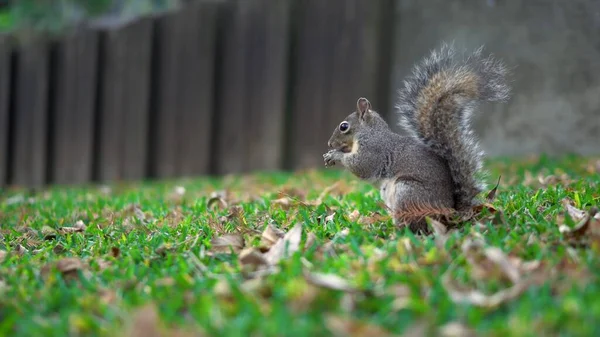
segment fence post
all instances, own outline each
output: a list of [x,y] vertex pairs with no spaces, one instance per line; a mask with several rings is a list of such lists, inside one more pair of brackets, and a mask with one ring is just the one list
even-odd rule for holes
[[156,59],[154,70],[155,74],[153,89],[153,116],[151,144],[153,151],[151,158],[151,170],[154,175],[160,177],[189,176],[209,173],[214,97],[214,76],[216,17],[220,2],[198,2],[187,5],[182,9],[162,16],[157,19],[154,52]]
[[97,77],[96,72],[98,48],[98,32],[91,30],[85,30],[65,35],[57,45],[53,84],[54,104],[52,142],[53,146],[51,164],[51,183],[63,184],[84,183],[91,181],[92,175],[93,145],[94,135],[94,119]]
[[49,70],[49,41],[43,37],[34,37],[18,45],[18,61],[16,67],[16,78],[14,116],[13,158],[12,163],[12,184],[21,186],[38,187],[42,186],[46,183],[47,155],[48,90]]
[[145,17],[128,22],[103,27],[103,35],[101,49],[101,55],[104,72],[100,83],[99,114],[99,128],[97,169],[97,178],[102,181],[145,179],[147,172],[148,126],[149,116],[152,27],[153,17]]
[[11,77],[11,61],[12,45],[7,36],[0,36],[0,188],[8,183],[8,159],[9,133],[10,129],[9,120],[11,92],[11,85],[10,81]]
[[216,172],[222,174],[258,170],[277,170],[282,168],[287,82],[288,49],[290,9],[291,1],[287,0],[272,1],[264,0],[235,1],[229,8],[224,19],[223,45],[221,58],[219,96],[217,116],[216,155]]

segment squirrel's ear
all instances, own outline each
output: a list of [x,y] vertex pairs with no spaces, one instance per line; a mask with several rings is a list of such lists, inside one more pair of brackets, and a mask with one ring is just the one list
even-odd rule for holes
[[362,97],[358,99],[357,104],[357,112],[358,112],[361,119],[364,119],[366,113],[372,108],[371,104],[366,98]]

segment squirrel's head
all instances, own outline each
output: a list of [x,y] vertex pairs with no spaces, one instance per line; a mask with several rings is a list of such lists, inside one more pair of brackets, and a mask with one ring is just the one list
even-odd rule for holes
[[345,118],[336,128],[333,133],[328,142],[328,147],[332,149],[336,149],[346,153],[351,152],[357,133],[373,128],[371,127],[383,126],[387,128],[387,123],[382,119],[378,113],[372,110],[371,103],[365,98],[358,98],[356,110]]

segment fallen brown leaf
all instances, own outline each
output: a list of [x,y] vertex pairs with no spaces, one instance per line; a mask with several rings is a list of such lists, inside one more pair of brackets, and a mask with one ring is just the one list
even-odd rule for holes
[[101,302],[106,305],[111,305],[116,303],[118,299],[118,295],[117,295],[116,291],[108,289],[103,289],[99,291],[99,297]]
[[42,227],[41,231],[42,237],[43,235],[44,240],[51,240],[55,239],[57,235],[57,231],[53,228],[49,226],[46,225]]
[[[578,219],[579,221],[575,227],[571,228],[565,225],[561,225],[559,228],[559,231],[564,234],[571,238],[579,239],[587,235],[600,236],[600,221],[597,215],[599,215],[597,207],[592,207],[589,212],[586,212],[582,218]],[[576,211],[572,210],[571,212],[575,214],[578,218],[579,214],[577,208]]]
[[353,293],[358,291],[358,289],[350,284],[350,282],[343,278],[337,275],[333,274],[329,274],[313,272],[305,272],[304,275],[305,278],[308,283],[318,287],[334,290],[346,292]]
[[464,324],[459,322],[452,322],[445,324],[439,328],[440,336],[447,337],[472,337],[476,336],[475,332]]
[[111,247],[111,253],[110,255],[115,258],[118,258],[120,256],[121,252],[120,248],[116,247],[112,246],[114,247]]
[[[499,249],[494,247],[484,248],[484,243],[480,240],[467,239],[463,244],[462,249],[465,256],[474,269],[479,271],[480,276],[488,277],[497,270],[512,283],[511,287],[499,291],[491,295],[486,294],[478,290],[460,290],[453,283],[450,278],[450,273],[452,266],[446,271],[442,277],[442,283],[450,297],[454,302],[467,303],[477,306],[489,308],[493,308],[512,300],[524,293],[526,289],[536,281],[535,267],[540,265],[522,263],[516,258],[511,259]],[[529,274],[525,277],[526,270]]]
[[365,322],[355,320],[349,317],[348,317],[329,314],[325,316],[325,324],[329,331],[335,336],[353,337],[364,336],[372,337],[389,336],[393,334],[379,326]]
[[136,311],[133,316],[132,323],[130,330],[129,336],[134,337],[161,337],[158,311],[155,305],[149,305],[144,306]]
[[17,244],[14,250],[16,254],[21,255],[26,254],[28,251],[29,250],[22,245],[20,244]]
[[499,176],[497,183],[493,189],[489,191],[486,197],[487,202],[490,203],[494,201],[495,199],[496,193],[500,183],[500,179],[501,177]]
[[40,271],[41,277],[45,278],[53,271],[51,270],[56,270],[61,273],[65,280],[70,281],[77,278],[79,271],[83,271],[87,268],[86,264],[78,258],[74,257],[67,257],[59,260],[55,262],[46,264]]
[[274,226],[273,224],[269,223],[263,232],[261,236],[261,242],[263,246],[267,248],[271,248],[274,244],[285,236],[285,232],[282,230]]
[[211,248],[209,253],[216,254],[227,254],[232,252],[237,254],[243,249],[245,245],[245,241],[242,235],[237,233],[235,234],[228,234],[218,237],[211,239]]
[[241,265],[250,266],[255,268],[264,266],[268,265],[268,261],[265,257],[257,248],[253,247],[249,247],[241,251],[238,258]]
[[65,234],[81,232],[85,231],[87,227],[83,221],[82,220],[78,220],[75,224],[74,226],[70,227],[69,226],[61,227],[59,230],[60,233],[64,235]]
[[360,212],[358,210],[354,210],[348,215],[348,219],[352,222],[353,222],[357,221],[360,217]]
[[211,208],[212,206],[216,204],[220,205],[220,209],[225,209],[230,206],[229,205],[230,194],[226,191],[224,190],[220,190],[222,191],[216,191],[212,193],[207,202],[207,208]]
[[297,223],[294,227],[281,238],[268,252],[264,254],[264,256],[270,265],[275,265],[281,260],[290,256],[300,249],[300,245],[302,230],[302,223]]
[[383,222],[387,222],[391,219],[391,215],[385,215],[378,212],[371,212],[370,215],[362,217],[358,220],[359,224],[366,225],[371,225]]
[[309,232],[307,235],[307,239],[306,239],[304,247],[304,251],[305,251],[313,247],[313,246],[318,244],[318,239],[314,232]]
[[58,255],[59,254],[61,254],[67,251],[65,247],[61,244],[59,243],[53,248],[53,252]]
[[274,205],[278,206],[283,209],[286,210],[290,208],[294,203],[294,202],[290,197],[284,196],[283,197],[271,201],[271,204]]

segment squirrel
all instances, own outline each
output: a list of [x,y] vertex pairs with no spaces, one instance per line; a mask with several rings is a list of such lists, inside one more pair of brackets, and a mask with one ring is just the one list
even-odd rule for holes
[[478,102],[486,101],[507,102],[511,91],[506,79],[507,67],[492,55],[483,56],[483,45],[465,57],[459,58],[454,47],[444,43],[439,50],[434,50],[412,69],[412,74],[404,80],[404,86],[399,91],[399,100],[395,107],[401,127],[409,134],[404,136],[394,132],[366,98],[358,98],[356,109],[337,126],[328,142],[329,151],[323,155],[326,168],[340,163],[356,177],[379,187],[381,197],[390,212],[395,225],[406,226],[413,232],[429,232],[425,216],[467,211],[478,204],[476,197],[484,188],[482,164],[484,154],[470,126],[470,120]]

